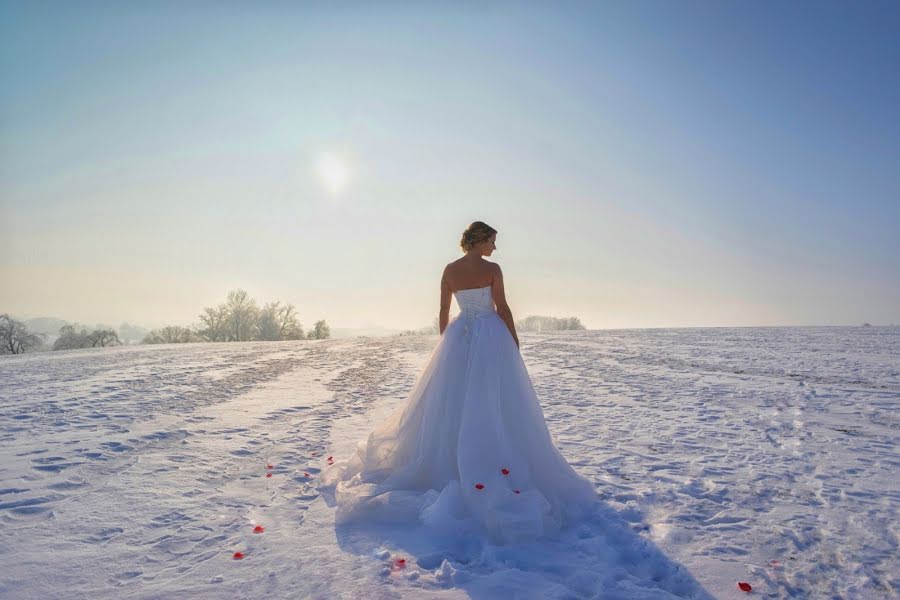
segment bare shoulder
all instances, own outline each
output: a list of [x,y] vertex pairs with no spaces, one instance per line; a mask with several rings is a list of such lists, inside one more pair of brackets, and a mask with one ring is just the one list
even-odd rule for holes
[[487,265],[487,269],[491,277],[491,281],[493,286],[498,289],[502,289],[503,283],[503,274],[500,265],[497,263],[486,261]]
[[443,276],[452,275],[456,270],[459,262],[460,261],[456,260],[446,264],[443,270]]

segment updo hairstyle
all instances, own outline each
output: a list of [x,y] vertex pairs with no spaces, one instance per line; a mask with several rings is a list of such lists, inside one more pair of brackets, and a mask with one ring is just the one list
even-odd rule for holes
[[476,221],[471,223],[463,233],[460,242],[460,246],[464,252],[467,252],[476,245],[488,239],[497,232],[496,230],[485,223],[480,221]]

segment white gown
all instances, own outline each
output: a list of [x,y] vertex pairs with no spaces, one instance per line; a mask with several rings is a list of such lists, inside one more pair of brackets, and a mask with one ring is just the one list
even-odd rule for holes
[[554,533],[586,515],[597,497],[593,484],[575,472],[553,443],[528,372],[507,326],[495,310],[490,286],[454,292],[461,313],[450,321],[408,397],[398,409],[360,442],[354,456],[323,471],[319,487],[333,493],[337,524],[358,520],[419,524],[448,532],[486,534],[493,542],[501,544],[528,540]]

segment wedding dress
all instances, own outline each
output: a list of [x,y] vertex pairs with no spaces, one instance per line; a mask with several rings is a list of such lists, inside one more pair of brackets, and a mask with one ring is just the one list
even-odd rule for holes
[[327,469],[320,477],[321,488],[332,491],[338,524],[357,520],[415,523],[455,533],[485,533],[492,541],[502,544],[532,539],[551,534],[586,515],[597,496],[592,483],[575,472],[553,443],[528,372],[507,326],[495,310],[490,286],[453,292],[461,312],[449,322],[408,397],[400,407],[360,442],[354,456]]

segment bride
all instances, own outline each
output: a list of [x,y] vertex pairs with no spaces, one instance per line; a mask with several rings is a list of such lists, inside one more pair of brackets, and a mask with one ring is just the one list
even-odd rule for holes
[[[439,321],[441,337],[407,399],[359,445],[354,456],[323,471],[320,486],[333,491],[337,524],[360,520],[418,523],[448,532],[485,534],[497,543],[519,542],[551,534],[586,515],[597,496],[592,483],[575,472],[555,446],[521,355],[513,318],[505,297],[503,276],[499,265],[483,259],[495,250],[496,230],[477,220],[464,231],[460,244],[465,256],[447,265],[442,274]],[[449,317],[452,293],[461,311],[451,322]]]

